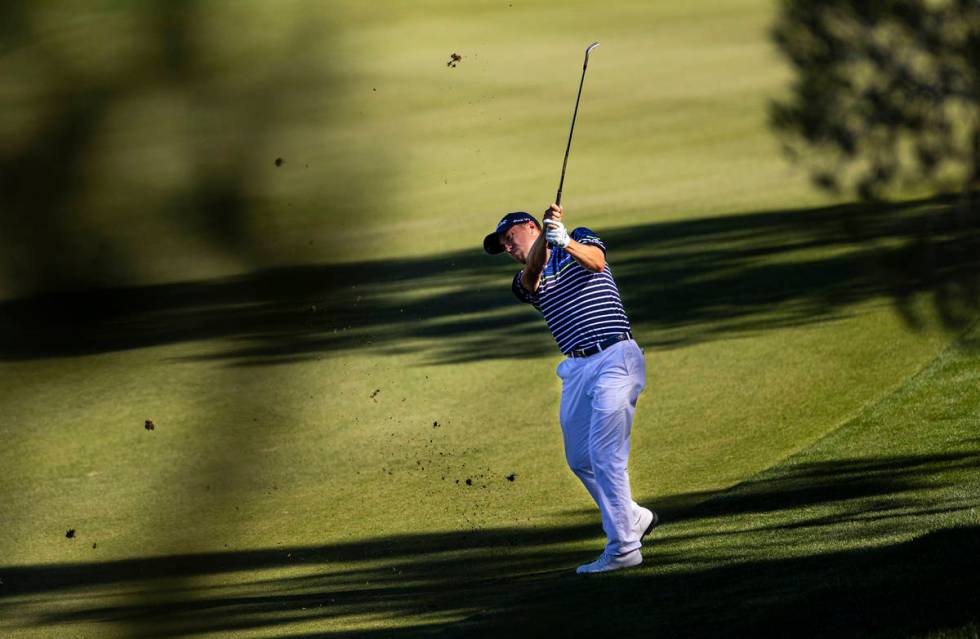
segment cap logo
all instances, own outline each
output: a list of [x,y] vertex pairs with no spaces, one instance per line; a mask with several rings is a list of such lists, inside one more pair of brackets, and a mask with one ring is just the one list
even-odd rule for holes
[[499,222],[495,230],[499,232],[503,229],[515,225],[533,221],[533,219],[529,216],[525,216],[513,218],[506,217]]

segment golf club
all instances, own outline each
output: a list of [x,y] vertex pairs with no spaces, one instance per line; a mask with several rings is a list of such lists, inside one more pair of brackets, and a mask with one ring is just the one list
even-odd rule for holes
[[564,158],[560,182],[557,193],[555,203],[560,205],[561,201],[562,189],[565,176],[575,122],[586,71],[591,51],[599,45],[598,40],[589,45],[585,52],[585,59],[579,88],[574,111],[567,145]]

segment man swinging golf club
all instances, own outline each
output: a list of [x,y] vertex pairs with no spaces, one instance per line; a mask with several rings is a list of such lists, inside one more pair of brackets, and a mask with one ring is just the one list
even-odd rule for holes
[[645,385],[645,365],[643,353],[632,337],[631,326],[606,259],[606,247],[595,233],[583,226],[566,233],[561,195],[574,126],[589,56],[599,42],[588,46],[556,200],[543,215],[544,233],[536,218],[524,212],[507,213],[484,241],[484,250],[491,255],[505,252],[525,267],[514,276],[512,287],[515,297],[540,311],[565,358],[556,370],[563,383],[559,414],[567,463],[585,486],[599,508],[607,544],[598,560],[578,567],[577,573],[607,572],[642,564],[641,541],[658,522],[656,513],[633,502],[627,470],[632,422],[637,400]]
[[565,358],[555,371],[563,382],[559,414],[567,463],[584,485],[600,509],[603,529],[608,539],[604,552],[596,561],[578,567],[578,573],[603,572],[636,566],[642,562],[641,540],[658,523],[656,514],[632,501],[627,469],[631,426],[637,399],[645,384],[644,355],[632,337],[630,324],[605,256],[606,247],[594,232],[581,226],[568,234],[564,228],[562,206],[553,203],[544,216],[545,233],[533,216],[523,212],[507,214],[483,242],[487,254],[507,253],[525,267],[514,276],[512,289],[518,299],[539,309]]

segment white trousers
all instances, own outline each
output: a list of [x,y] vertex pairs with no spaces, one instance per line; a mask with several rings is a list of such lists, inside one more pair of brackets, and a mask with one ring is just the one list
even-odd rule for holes
[[570,468],[581,481],[600,509],[603,529],[608,539],[606,550],[610,554],[621,555],[641,547],[639,536],[633,527],[639,516],[637,504],[632,500],[627,469],[631,428],[637,400],[645,385],[645,366],[643,353],[634,340],[616,343],[605,351],[583,358],[567,358],[559,364],[556,372],[563,382],[560,413],[566,459]]

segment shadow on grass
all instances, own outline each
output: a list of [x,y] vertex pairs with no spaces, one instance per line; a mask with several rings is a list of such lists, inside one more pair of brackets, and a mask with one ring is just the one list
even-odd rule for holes
[[629,572],[583,578],[572,573],[586,541],[600,547],[598,524],[535,528],[503,528],[397,536],[329,545],[57,565],[0,567],[0,616],[8,627],[35,627],[81,622],[116,624],[138,637],[249,631],[277,637],[287,624],[314,624],[289,630],[319,630],[317,636],[499,635],[553,632],[556,627],[574,635],[625,633],[670,636],[768,635],[774,628],[798,636],[897,636],[980,622],[980,531],[968,514],[980,504],[980,492],[935,492],[968,475],[976,487],[980,453],[967,452],[796,465],[725,492],[671,496],[655,500],[665,520],[647,547],[645,566]]
[[[9,0],[0,7],[0,67],[6,119],[0,133],[0,290],[26,295],[36,292],[72,292],[131,280],[153,264],[150,255],[172,254],[175,261],[204,254],[247,270],[297,251],[270,239],[269,229],[254,223],[270,214],[255,185],[273,183],[310,162],[310,157],[283,160],[275,156],[301,129],[330,130],[347,124],[339,110],[340,99],[356,91],[340,57],[322,55],[322,43],[334,41],[344,23],[337,11],[281,10],[276,21],[262,24],[265,36],[232,57],[226,39],[240,36],[245,24],[262,19],[261,9],[187,0],[89,4],[67,16],[26,0]],[[388,191],[364,184],[385,183],[393,171],[381,143],[344,146],[342,163],[319,158],[317,195],[325,201],[341,201],[352,210],[383,205]],[[59,311],[96,319],[86,305],[66,302]]]
[[[285,363],[352,349],[369,349],[382,353],[424,351],[435,362],[444,363],[552,353],[555,349],[538,314],[513,300],[508,287],[517,265],[473,250],[436,257],[274,269],[215,281],[85,292],[72,295],[0,303],[0,358],[11,360],[95,353],[202,340],[227,340],[217,352],[203,349],[199,356],[246,364]],[[980,233],[949,232],[945,222],[951,201],[941,198],[879,209],[850,205],[799,211],[779,211],[638,226],[602,233],[609,247],[610,261],[634,325],[647,345],[665,348],[846,317],[863,301],[879,298],[893,304],[913,328],[922,321],[912,301],[918,293],[930,294],[940,317],[952,328],[961,329],[980,303]]]

